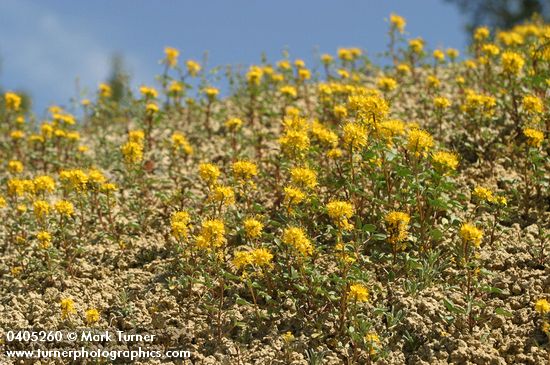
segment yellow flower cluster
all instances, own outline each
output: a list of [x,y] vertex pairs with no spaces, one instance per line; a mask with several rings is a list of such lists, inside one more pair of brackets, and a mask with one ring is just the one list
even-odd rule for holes
[[543,113],[544,109],[544,106],[542,101],[538,96],[534,95],[525,95],[522,100],[522,104],[523,110],[529,113],[534,114],[538,114]]
[[316,120],[312,122],[311,129],[311,133],[315,138],[318,141],[325,147],[334,148],[338,145],[338,135],[326,127],[322,124]]
[[174,132],[172,135],[171,140],[172,138],[172,144],[174,151],[178,152],[182,152],[186,155],[192,155],[193,153],[193,147],[192,147],[184,134],[180,132]]
[[429,151],[434,145],[433,137],[426,131],[414,128],[414,129],[409,130],[408,135],[407,147],[408,151],[412,153],[417,157],[426,157]]
[[457,154],[453,152],[445,151],[437,151],[432,154],[432,160],[436,169],[444,173],[451,171],[455,171],[457,168],[459,163]]
[[186,60],[186,65],[188,73],[192,76],[197,76],[198,74],[201,70],[201,65],[196,61],[192,60],[188,60],[187,62]]
[[85,320],[86,324],[91,325],[98,322],[100,318],[100,314],[98,310],[94,308],[89,308],[91,309],[86,310],[85,315]]
[[32,180],[24,179],[20,179],[12,178],[7,181],[7,190],[9,195],[12,196],[22,197],[26,194],[32,196],[35,192],[35,188],[34,184]]
[[505,206],[507,205],[507,199],[503,196],[498,196],[494,194],[492,190],[481,186],[476,186],[473,191],[471,195],[481,202],[486,202],[500,205]]
[[359,303],[363,302],[367,302],[369,299],[369,292],[367,288],[363,284],[357,283],[350,286],[348,294],[348,298],[350,301]]
[[380,339],[378,335],[374,332],[369,332],[365,337],[365,341],[367,344],[368,349],[370,355],[374,355],[379,351],[380,343]]
[[359,89],[348,97],[348,101],[347,108],[352,111],[356,112],[357,118],[360,122],[370,126],[376,129],[377,124],[385,120],[389,112],[389,106],[384,98],[382,98],[377,90],[367,89]]
[[314,189],[317,185],[317,175],[315,171],[309,168],[305,167],[295,167],[290,170],[291,180],[293,184],[299,187],[310,189]]
[[297,117],[288,118],[283,121],[284,128],[284,132],[278,141],[283,152],[283,153],[292,158],[299,158],[304,156],[310,145],[310,139],[308,135],[308,131],[309,127],[303,118]]
[[9,110],[13,111],[17,111],[20,109],[22,100],[20,96],[15,93],[11,92],[7,92],[4,94],[4,98],[6,109]]
[[273,255],[268,249],[264,248],[259,248],[248,251],[237,251],[232,262],[235,267],[240,270],[249,266],[261,267],[268,266],[272,266]]
[[366,127],[362,124],[355,122],[347,122],[343,127],[343,142],[345,146],[349,149],[353,151],[362,149],[367,145],[368,141],[368,131]]
[[143,145],[139,143],[129,141],[122,145],[121,149],[124,159],[125,163],[129,165],[135,165],[141,162],[143,158]]
[[283,232],[282,238],[282,242],[290,246],[303,256],[310,256],[313,252],[313,246],[311,242],[307,237],[305,233],[302,228],[298,227],[287,227]]
[[231,131],[234,132],[240,129],[243,123],[241,119],[237,118],[229,118],[225,123],[225,127]]
[[340,229],[346,230],[350,230],[354,227],[348,220],[353,216],[354,210],[353,206],[351,203],[343,201],[332,201],[327,204],[327,212],[329,216],[333,221],[336,226]]
[[219,219],[207,219],[202,222],[200,233],[196,238],[196,244],[198,248],[205,249],[209,249],[218,248],[222,246],[225,242],[225,225],[223,221]]
[[39,247],[44,250],[48,249],[51,245],[52,237],[50,233],[46,231],[41,231],[37,233],[36,237],[39,243]]
[[171,47],[167,47],[164,49],[165,55],[165,60],[166,64],[170,67],[175,67],[177,64],[179,55],[179,51],[175,48]]
[[474,39],[479,42],[480,41],[482,41],[486,39],[490,36],[490,31],[488,27],[482,26],[483,27],[479,27],[474,30]]
[[60,303],[61,315],[62,319],[66,319],[70,317],[71,315],[76,313],[76,311],[73,300],[69,298],[63,298]]
[[493,115],[496,104],[496,101],[494,97],[481,94],[478,94],[471,90],[466,90],[466,98],[464,103],[460,108],[467,113],[474,115],[477,113],[481,113],[488,117]]
[[98,92],[101,99],[106,99],[112,97],[112,89],[110,85],[103,83],[101,83],[98,88]]
[[57,212],[59,215],[69,217],[73,215],[74,213],[74,207],[72,203],[68,201],[64,200],[59,200],[61,201],[57,201],[54,205],[54,208]]
[[171,218],[171,232],[174,237],[178,240],[184,240],[188,238],[189,232],[189,225],[191,218],[188,212],[184,211],[178,211],[173,214]]
[[384,218],[388,235],[388,242],[393,246],[395,250],[403,250],[406,246],[405,242],[408,237],[408,228],[410,221],[410,217],[407,213],[403,212],[395,211],[391,211]]
[[306,194],[302,191],[299,189],[289,186],[288,187],[284,187],[283,192],[284,190],[284,199],[286,204],[289,208],[290,211],[291,207],[300,204],[306,198]]
[[358,48],[339,48],[337,52],[338,58],[344,61],[353,61],[355,60],[362,55],[362,51]]
[[545,299],[544,298],[537,300],[537,302],[535,304],[535,311],[542,315],[546,314],[546,313],[550,312],[550,303]]
[[59,173],[59,178],[64,187],[69,190],[77,192],[81,192],[87,190],[87,184],[89,179],[86,173],[79,169],[74,169],[72,170],[64,170]]
[[502,54],[501,59],[502,67],[504,72],[510,74],[514,75],[518,75],[521,71],[525,63],[524,58],[519,54],[515,52],[511,51],[507,51]]
[[403,135],[405,132],[405,123],[400,120],[392,119],[380,123],[378,127],[377,131],[382,138],[391,146],[394,138]]
[[8,162],[8,171],[12,173],[13,174],[17,174],[21,173],[24,169],[24,167],[22,163],[20,161],[16,160],[12,160]]
[[232,187],[228,186],[220,185],[216,185],[212,190],[210,195],[209,200],[217,203],[221,206],[227,206],[235,204],[235,195]]
[[262,223],[258,220],[253,218],[248,218],[244,220],[243,224],[245,232],[246,237],[250,239],[255,239],[260,237],[262,233],[264,227]]
[[382,77],[377,80],[377,87],[384,91],[388,92],[396,89],[398,85],[396,80],[390,77]]
[[423,39],[419,38],[415,38],[417,39],[411,39],[409,42],[409,48],[413,53],[418,54],[422,53],[424,47],[424,43]]
[[233,163],[232,168],[234,176],[239,182],[246,182],[257,176],[258,172],[257,166],[255,163],[248,161],[237,161]]
[[203,93],[207,96],[208,99],[211,103],[214,99],[215,100],[219,93],[219,89],[218,89],[214,87],[207,87],[203,89]]
[[524,136],[527,138],[527,144],[532,147],[536,147],[537,148],[541,146],[544,139],[544,134],[542,131],[532,128],[524,128],[523,131]]
[[446,109],[451,106],[451,104],[450,100],[444,97],[435,97],[433,101],[434,102],[434,106],[439,109]]
[[261,67],[257,66],[251,66],[248,71],[246,75],[247,80],[249,84],[254,85],[259,85],[261,81],[263,74],[263,70]]
[[465,223],[461,226],[459,234],[464,243],[471,244],[476,247],[480,246],[483,236],[483,231],[474,225],[470,223]]
[[406,25],[406,21],[403,17],[393,13],[391,14],[390,15],[390,23],[392,27],[396,29],[401,33],[403,33]]
[[152,87],[149,87],[144,85],[139,88],[140,92],[144,98],[149,99],[149,98],[154,99],[158,97],[158,93],[156,89]]
[[215,185],[221,173],[218,167],[215,165],[211,163],[201,163],[199,166],[199,174],[200,178],[204,180],[208,185]]

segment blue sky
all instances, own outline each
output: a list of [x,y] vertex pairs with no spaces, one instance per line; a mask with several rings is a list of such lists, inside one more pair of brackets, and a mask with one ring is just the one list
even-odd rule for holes
[[33,96],[34,110],[41,114],[50,103],[65,104],[76,95],[76,79],[82,89],[95,90],[98,83],[108,78],[111,56],[115,53],[122,54],[131,73],[134,85],[154,83],[154,75],[162,71],[158,63],[165,46],[172,46],[181,50],[181,59],[201,59],[204,52],[209,51],[209,66],[232,64],[248,65],[259,62],[262,51],[273,61],[280,59],[282,50],[288,48],[292,58],[303,58],[309,64],[313,64],[316,52],[334,53],[338,47],[356,46],[362,48],[372,57],[385,49],[387,25],[384,20],[393,11],[407,18],[407,32],[410,37],[422,36],[431,48],[444,46],[462,49],[467,42],[463,30],[463,18],[455,7],[441,0],[229,0],[157,0],[103,0],[85,1],[63,0],[0,0],[0,85],[7,90],[24,90]]

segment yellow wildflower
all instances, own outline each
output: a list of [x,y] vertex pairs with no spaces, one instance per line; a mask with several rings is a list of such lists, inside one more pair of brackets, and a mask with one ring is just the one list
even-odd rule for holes
[[343,127],[343,142],[349,149],[354,150],[358,150],[363,148],[367,145],[368,139],[367,129],[362,125],[355,122],[347,122]]
[[525,63],[524,59],[520,54],[511,51],[507,51],[502,54],[501,62],[504,72],[509,74],[518,75],[521,71]]
[[402,17],[396,14],[392,13],[390,15],[390,23],[393,28],[397,30],[401,33],[403,33],[406,25],[406,20]]
[[397,88],[397,81],[394,79],[390,77],[382,77],[377,80],[377,87],[384,91],[388,92],[393,90]]
[[179,50],[176,49],[171,47],[165,47],[164,51],[165,55],[165,60],[166,64],[170,67],[174,67],[177,65],[179,54]]
[[293,184],[311,189],[314,189],[317,185],[317,176],[316,172],[308,168],[304,167],[295,167],[291,169],[291,180]]
[[254,163],[247,161],[235,161],[232,166],[233,173],[236,179],[242,182],[247,181],[251,179],[258,174],[257,167]]
[[50,206],[49,203],[43,200],[38,200],[33,203],[33,211],[35,216],[38,220],[42,220],[48,215],[50,210]]
[[365,341],[367,345],[369,352],[370,355],[374,355],[379,351],[380,341],[379,336],[374,332],[370,332],[365,335]]
[[287,227],[283,232],[282,238],[282,242],[292,247],[302,255],[305,256],[310,256],[313,252],[313,247],[310,241],[307,237],[305,233],[301,228],[297,227]]
[[57,201],[54,205],[54,207],[58,214],[62,216],[70,216],[74,214],[74,207],[72,203],[68,201],[64,200],[59,200],[61,201]]
[[216,165],[209,163],[201,163],[199,166],[199,174],[200,178],[204,180],[207,184],[212,185],[214,185],[217,181],[221,173],[219,169]]
[[524,136],[527,138],[527,144],[532,147],[540,147],[544,138],[544,133],[541,131],[536,129],[530,128],[524,128],[523,131]]
[[424,41],[420,38],[416,38],[409,41],[409,48],[413,53],[420,54],[423,50],[424,45]]
[[429,133],[423,130],[417,129],[411,129],[408,134],[408,138],[407,149],[417,157],[422,156],[427,156],[427,152],[434,146],[433,137]]
[[175,151],[181,151],[187,155],[192,155],[193,153],[193,148],[189,143],[187,139],[183,133],[178,132],[174,132],[171,137],[172,141],[172,147],[173,147]]
[[219,203],[223,206],[227,206],[235,204],[235,197],[233,189],[229,186],[223,186],[219,185],[215,186],[210,195],[210,200]]
[[457,154],[453,152],[443,151],[438,151],[432,154],[432,160],[436,168],[442,172],[453,171],[457,169],[459,163]]
[[180,211],[174,213],[171,218],[171,232],[174,237],[179,240],[187,239],[189,232],[189,228],[188,226],[191,219],[190,214],[184,211]]
[[357,283],[350,286],[348,294],[348,298],[350,301],[357,302],[367,302],[369,299],[369,292],[367,288],[363,285],[359,283]]
[[89,308],[91,309],[86,310],[85,315],[85,320],[86,324],[91,325],[92,325],[99,321],[100,317],[99,311],[98,310],[94,308]]
[[18,111],[20,108],[22,102],[22,98],[18,95],[12,92],[5,92],[4,97],[5,105],[7,110]]
[[208,249],[221,247],[225,241],[225,226],[223,221],[218,219],[207,219],[202,222],[202,224],[199,236],[197,236],[196,241],[197,247],[204,249]]
[[259,221],[256,219],[252,218],[248,218],[244,220],[243,224],[245,232],[245,234],[249,239],[253,239],[258,238],[262,234],[263,228],[263,224]]
[[550,312],[550,304],[546,299],[542,298],[540,300],[539,298],[535,304],[535,311],[543,315],[549,312]]
[[186,63],[187,70],[190,75],[193,76],[197,76],[198,74],[201,70],[201,65],[196,61],[192,60],[188,60]]
[[24,169],[23,163],[17,160],[12,160],[8,162],[8,170],[13,174],[17,174],[21,173]]
[[522,100],[522,102],[523,110],[530,113],[535,114],[539,114],[543,112],[544,111],[544,107],[543,103],[541,99],[535,95],[525,95]]
[[386,228],[388,233],[388,239],[389,243],[393,246],[395,251],[404,249],[407,245],[403,242],[406,241],[408,237],[408,228],[410,220],[410,216],[406,212],[392,211],[386,215],[384,219],[386,224]]
[[290,206],[297,205],[301,203],[305,198],[306,196],[304,192],[298,189],[291,187],[285,187],[284,190],[285,197],[284,198],[286,204]]
[[137,164],[141,162],[143,158],[143,145],[135,142],[126,142],[121,148],[125,163],[130,165]]
[[450,100],[445,97],[436,97],[433,99],[434,105],[435,107],[441,110],[444,109],[445,109],[451,106],[451,104]]
[[482,26],[483,27],[479,27],[474,30],[474,39],[477,41],[482,41],[488,38],[490,34],[490,31],[488,27]]
[[229,118],[225,123],[225,127],[231,131],[235,132],[236,131],[241,128],[241,127],[243,123],[241,119],[237,118]]
[[352,216],[354,212],[353,204],[343,201],[332,201],[327,204],[327,213],[334,223],[339,229],[348,230],[352,229],[353,225],[348,221]]
[[76,309],[74,307],[74,302],[72,299],[68,298],[63,298],[60,303],[61,313],[62,320],[70,317],[71,315],[76,313]]
[[474,225],[469,223],[465,223],[461,226],[459,234],[464,243],[472,243],[476,248],[480,246],[483,235],[483,230],[479,229]]

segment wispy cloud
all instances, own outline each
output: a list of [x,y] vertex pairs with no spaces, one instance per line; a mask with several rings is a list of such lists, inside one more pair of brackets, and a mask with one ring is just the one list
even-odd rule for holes
[[[106,79],[110,70],[110,60],[113,52],[93,37],[92,30],[80,29],[74,26],[76,20],[66,23],[59,16],[43,6],[41,2],[33,2],[22,0],[5,0],[0,2],[0,55],[3,61],[0,77],[0,83],[5,87],[22,89],[31,93],[35,98],[35,110],[41,112],[49,103],[66,102],[72,97],[76,96],[76,83],[77,77],[81,86],[95,88],[98,82]],[[134,72],[143,70],[137,58],[129,55]]]

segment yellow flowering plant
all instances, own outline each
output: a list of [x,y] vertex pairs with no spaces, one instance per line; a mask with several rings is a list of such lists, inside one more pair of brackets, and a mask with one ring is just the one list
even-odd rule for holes
[[[527,329],[517,303],[528,303],[542,320],[548,316],[540,275],[527,275],[534,284],[515,286],[509,275],[548,267],[548,103],[547,99],[549,59],[544,47],[549,27],[540,20],[495,33],[484,27],[474,30],[471,48],[464,51],[433,46],[421,38],[405,38],[406,19],[393,13],[388,17],[388,65],[378,66],[358,47],[341,48],[321,56],[322,69],[285,51],[280,62],[263,57],[259,63],[245,67],[209,68],[208,63],[182,59],[178,50],[166,48],[156,83],[132,89],[127,79],[102,83],[89,95],[82,95],[78,113],[52,104],[42,120],[29,109],[25,95],[7,91],[0,101],[0,149],[3,169],[0,173],[0,215],[6,228],[0,232],[2,288],[16,288],[23,294],[45,292],[40,301],[59,307],[50,294],[64,285],[75,300],[65,299],[60,312],[73,325],[113,328],[117,323],[134,330],[141,321],[172,330],[176,313],[182,324],[195,323],[202,330],[193,332],[198,344],[208,344],[215,352],[221,344],[233,343],[240,350],[248,340],[268,340],[275,347],[285,346],[289,362],[297,359],[297,348],[324,348],[335,362],[365,363],[417,357],[419,362],[436,361],[417,349],[422,340],[429,349],[442,329],[453,333],[448,341],[467,337],[475,342],[483,330],[491,335],[520,322]],[[87,293],[99,283],[107,288],[99,303]],[[427,331],[420,333],[411,316],[426,316]],[[525,361],[517,349],[509,347],[506,361]],[[538,347],[532,345],[532,362],[543,362]],[[8,318],[21,318],[16,309],[6,307]],[[472,352],[464,352],[464,362],[475,362]],[[276,328],[275,335],[266,337],[264,328]],[[9,289],[1,292],[9,301],[15,298]],[[147,288],[138,302],[136,288]],[[491,341],[479,345],[490,354]],[[37,323],[45,319],[40,311],[35,311]],[[30,308],[16,297],[19,308]],[[87,311],[75,312],[77,302]],[[69,326],[64,320],[53,326]]]

